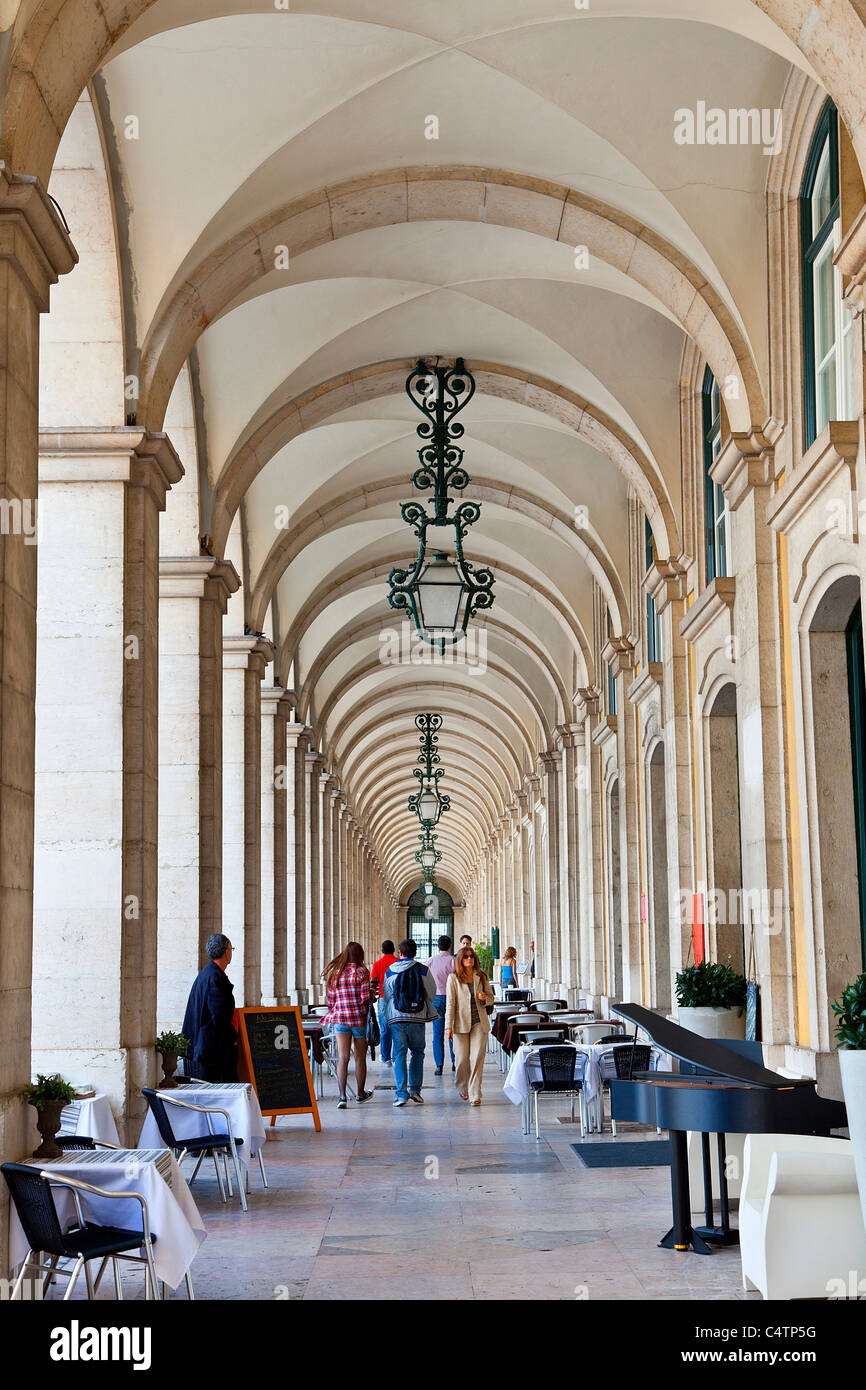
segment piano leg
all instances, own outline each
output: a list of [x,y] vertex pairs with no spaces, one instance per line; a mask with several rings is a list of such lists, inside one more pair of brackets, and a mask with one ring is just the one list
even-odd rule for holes
[[[730,1246],[739,1244],[739,1232],[730,1227],[730,1208],[726,1170],[726,1153],[725,1134],[717,1133],[718,1164],[720,1183],[720,1226],[716,1227],[713,1219],[712,1206],[708,1207],[706,1227],[698,1228],[699,1235],[716,1245]],[[706,1142],[705,1163],[705,1191],[706,1189],[706,1175],[708,1170],[709,1136],[705,1134],[701,1138]]]
[[700,1254],[713,1254],[712,1248],[690,1222],[691,1217],[686,1132],[677,1130],[670,1133],[672,1155],[671,1162],[671,1186],[674,1225],[659,1243],[660,1247],[683,1251],[691,1249]]

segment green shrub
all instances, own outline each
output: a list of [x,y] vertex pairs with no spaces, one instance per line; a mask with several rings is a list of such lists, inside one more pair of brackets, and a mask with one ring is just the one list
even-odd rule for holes
[[837,1020],[836,1027],[837,1046],[858,1050],[866,1050],[866,973],[862,973],[842,993],[841,999],[833,1002],[832,1007]]
[[687,1007],[712,1007],[717,1008],[744,1007],[746,1000],[746,979],[734,971],[732,967],[704,961],[698,965],[684,968],[676,977],[676,994],[678,1006]]
[[24,1091],[25,1099],[38,1110],[42,1110],[54,1102],[62,1101],[64,1105],[74,1101],[76,1097],[75,1089],[61,1077],[58,1073],[49,1075],[37,1074],[37,1081],[27,1086]]
[[491,947],[486,941],[481,941],[474,944],[474,949],[478,959],[481,970],[488,976],[488,979],[492,979],[494,964],[494,960]]
[[169,1030],[165,1030],[156,1038],[155,1049],[162,1054],[175,1053],[185,1056],[190,1042],[183,1034]]

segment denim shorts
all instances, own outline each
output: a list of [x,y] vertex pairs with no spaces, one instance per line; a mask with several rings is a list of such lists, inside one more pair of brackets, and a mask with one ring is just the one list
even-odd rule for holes
[[333,1028],[334,1034],[350,1034],[355,1038],[364,1038],[366,1035],[366,1027],[336,1023]]

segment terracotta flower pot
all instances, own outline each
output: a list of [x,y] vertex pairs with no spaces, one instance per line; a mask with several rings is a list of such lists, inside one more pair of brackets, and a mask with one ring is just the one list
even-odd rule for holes
[[62,1158],[62,1151],[55,1141],[55,1137],[60,1128],[61,1114],[67,1103],[63,1099],[46,1102],[41,1108],[34,1107],[37,1115],[36,1124],[43,1141],[33,1153],[32,1157],[47,1160]]
[[176,1069],[179,1054],[175,1051],[171,1052],[160,1053],[163,1073],[163,1078],[158,1085],[158,1089],[170,1089],[177,1088],[179,1084],[174,1074]]

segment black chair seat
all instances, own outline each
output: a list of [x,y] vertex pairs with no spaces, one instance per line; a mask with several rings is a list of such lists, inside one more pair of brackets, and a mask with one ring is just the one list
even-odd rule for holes
[[565,1082],[539,1079],[541,1080],[531,1080],[529,1084],[532,1091],[552,1093],[558,1092],[563,1093],[576,1092],[583,1088],[583,1081],[579,1079]]
[[[190,1153],[208,1152],[213,1149],[231,1149],[231,1140],[229,1135],[216,1133],[202,1136],[181,1139],[176,1137],[176,1141],[179,1148],[185,1148]],[[235,1149],[240,1150],[243,1145],[243,1139],[235,1139]]]
[[[76,1228],[65,1233],[64,1240],[71,1254],[83,1255],[88,1259],[140,1248],[144,1239],[142,1231],[137,1231],[109,1226],[87,1224],[82,1228]],[[151,1239],[155,1245],[157,1237],[152,1234]]]

